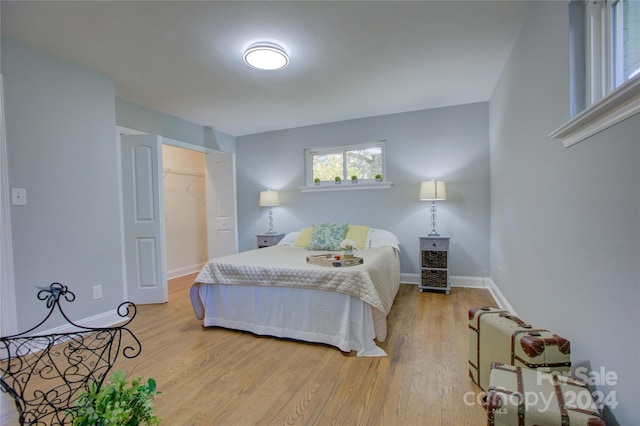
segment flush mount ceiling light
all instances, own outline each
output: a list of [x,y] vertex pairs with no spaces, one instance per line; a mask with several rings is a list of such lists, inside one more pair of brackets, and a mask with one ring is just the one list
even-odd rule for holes
[[269,43],[258,43],[250,46],[244,53],[244,61],[250,66],[257,69],[266,70],[276,70],[281,69],[287,66],[289,62],[288,56],[280,46]]

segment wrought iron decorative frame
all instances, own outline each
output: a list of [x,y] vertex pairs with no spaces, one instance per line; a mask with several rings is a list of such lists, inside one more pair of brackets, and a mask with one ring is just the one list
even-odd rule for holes
[[[125,358],[133,358],[139,355],[142,349],[140,341],[126,326],[133,320],[137,312],[136,306],[130,302],[124,302],[118,306],[117,313],[125,322],[117,326],[102,328],[85,327],[74,323],[64,312],[60,304],[61,297],[72,303],[75,299],[75,294],[59,283],[54,283],[46,288],[42,288],[37,294],[37,298],[46,302],[49,312],[41,322],[27,331],[10,336],[0,338],[0,370],[2,374],[0,381],[1,389],[13,398],[19,414],[19,425],[65,425],[72,424],[76,411],[80,404],[78,397],[81,392],[89,389],[90,383],[95,382],[99,388],[121,352]],[[30,333],[42,326],[52,315],[56,308],[66,321],[76,329],[70,332],[41,335]],[[124,338],[133,340],[128,343],[124,342]]]

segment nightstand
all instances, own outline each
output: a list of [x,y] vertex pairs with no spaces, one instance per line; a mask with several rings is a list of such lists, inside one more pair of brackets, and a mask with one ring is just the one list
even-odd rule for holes
[[444,291],[449,294],[451,288],[448,273],[448,253],[450,237],[435,236],[429,237],[420,237],[421,278],[419,285],[419,291],[423,292],[426,290],[435,290]]
[[281,233],[279,234],[260,234],[256,235],[257,239],[257,244],[258,248],[270,247],[275,245],[281,240],[282,240],[285,234]]

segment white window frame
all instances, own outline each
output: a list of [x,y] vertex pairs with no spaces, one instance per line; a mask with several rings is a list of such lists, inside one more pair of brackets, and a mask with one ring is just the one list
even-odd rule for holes
[[[386,180],[386,140],[380,140],[379,141],[349,145],[336,146],[317,148],[307,148],[304,150],[305,164],[305,185],[299,188],[303,192],[326,191],[346,190],[369,189],[379,189],[390,188],[392,183]],[[317,184],[313,181],[313,155],[339,153],[345,154],[349,151],[365,149],[374,147],[381,148],[381,169],[382,181],[378,182],[374,179],[358,179],[357,184],[353,184],[347,176],[346,155],[344,155],[342,182],[338,184],[333,181],[324,181]]]
[[622,78],[621,63],[614,63],[615,58],[621,58],[613,50],[616,46],[615,39],[620,40],[620,34],[614,32],[613,23],[613,16],[617,11],[619,23],[621,11],[615,8],[617,1],[602,0],[586,2],[585,43],[587,69],[586,70],[586,92],[587,108],[567,122],[549,134],[552,139],[560,139],[565,147],[571,146],[624,120],[640,113],[640,74],[620,84]]

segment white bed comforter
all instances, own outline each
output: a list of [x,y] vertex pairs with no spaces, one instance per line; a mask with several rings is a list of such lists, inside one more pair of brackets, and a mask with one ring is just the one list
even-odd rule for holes
[[202,284],[217,284],[308,288],[338,292],[360,299],[372,307],[376,338],[381,342],[386,339],[387,329],[386,319],[398,290],[400,279],[400,266],[397,250],[391,246],[375,247],[355,252],[357,256],[365,259],[362,265],[347,267],[327,267],[306,263],[306,256],[325,253],[282,245],[270,247],[248,251],[211,260],[198,274],[191,291],[191,300],[197,319],[203,319],[205,312],[204,305],[199,295],[198,286]]

